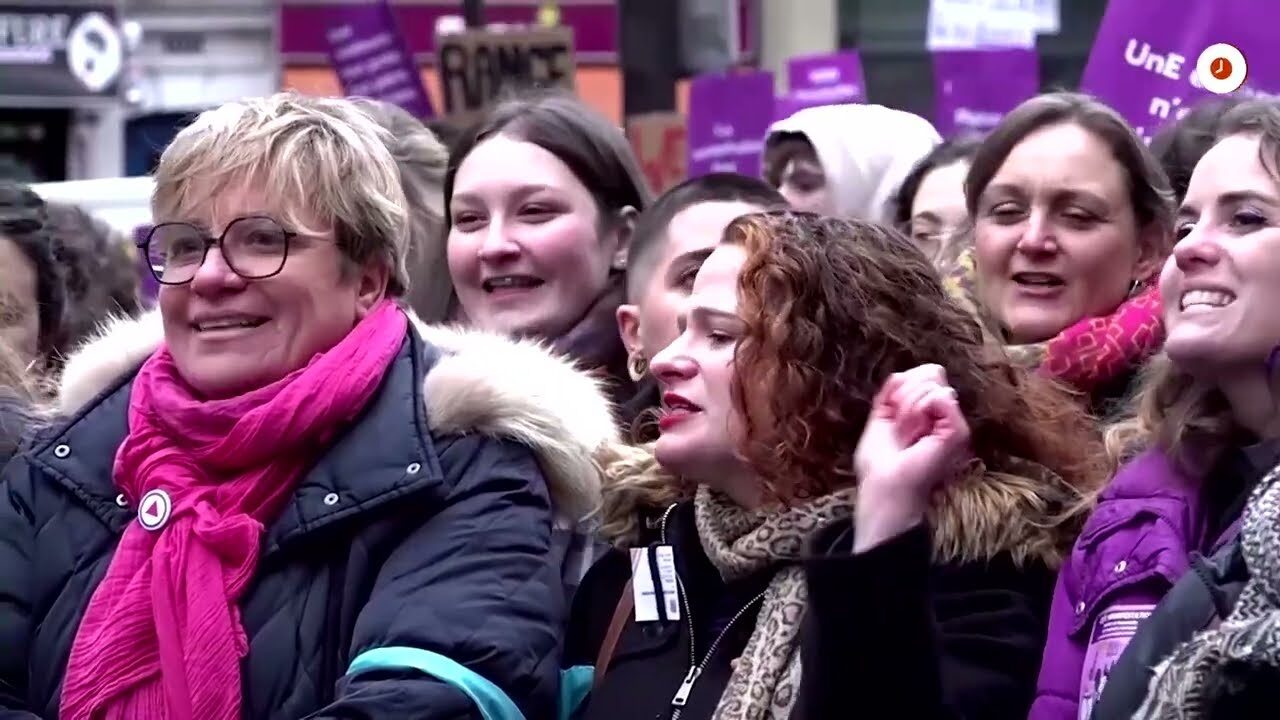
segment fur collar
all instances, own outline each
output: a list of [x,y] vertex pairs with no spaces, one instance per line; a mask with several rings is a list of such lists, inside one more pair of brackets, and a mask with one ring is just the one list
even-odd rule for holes
[[[1039,464],[1016,458],[1003,458],[995,468],[976,463],[965,475],[934,495],[927,518],[932,531],[934,561],[941,563],[980,562],[1008,554],[1019,566],[1038,563],[1057,569],[1077,538],[1087,510],[1084,498],[1062,478]],[[692,487],[667,473],[655,460],[651,446],[615,446],[599,455],[607,477],[604,489],[601,533],[615,546],[626,548],[645,542],[645,528],[669,504],[692,499]],[[856,501],[856,492],[844,490],[851,503]]]
[[[423,339],[443,353],[424,379],[424,396],[427,416],[434,431],[447,434],[473,432],[510,439],[531,447],[538,455],[558,511],[569,518],[583,518],[596,510],[600,503],[600,473],[592,454],[618,441],[611,408],[598,381],[538,343],[451,326],[426,325],[409,312],[410,321]],[[68,359],[60,380],[55,409],[66,414],[76,413],[123,376],[134,371],[164,340],[159,310],[152,310],[138,319],[113,319]]]
[[979,465],[964,477],[949,485],[935,499],[928,518],[933,529],[935,558],[940,561],[972,562],[990,559],[1001,554],[1011,555],[1016,564],[1041,563],[1056,570],[1071,548],[1081,528],[1084,498],[1055,472],[1031,461],[1006,457],[997,469]]

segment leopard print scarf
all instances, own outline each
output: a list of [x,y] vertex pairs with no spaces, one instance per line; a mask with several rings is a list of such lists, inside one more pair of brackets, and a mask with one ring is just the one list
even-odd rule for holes
[[1198,719],[1210,717],[1214,698],[1208,689],[1233,666],[1270,666],[1280,668],[1280,517],[1280,467],[1276,467],[1262,480],[1252,493],[1244,515],[1241,533],[1241,546],[1249,577],[1230,615],[1217,627],[1200,633],[1177,649],[1157,667],[1146,700],[1134,717],[1139,720]]
[[852,519],[853,502],[851,493],[831,494],[793,507],[757,512],[746,511],[721,494],[699,486],[694,500],[696,525],[704,552],[726,582],[740,579],[769,567],[778,567],[765,592],[753,631],[741,656],[733,662],[731,677],[713,716],[714,720],[788,720],[800,689],[800,629],[807,605],[807,590],[800,561],[806,552],[810,539],[820,530],[834,522]]

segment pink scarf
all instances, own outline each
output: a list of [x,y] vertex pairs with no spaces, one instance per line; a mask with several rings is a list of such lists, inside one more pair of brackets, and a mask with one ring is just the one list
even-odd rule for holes
[[[404,341],[408,320],[394,304],[385,300],[332,349],[314,357],[308,365],[267,386],[227,400],[197,400],[178,372],[166,346],[146,360],[133,384],[128,412],[129,434],[119,448],[114,467],[114,482],[141,516],[126,527],[106,574],[92,596],[73,645],[62,694],[61,717],[65,720],[235,720],[241,716],[241,662],[249,647],[237,604],[255,572],[265,525],[275,519],[318,454],[367,405]],[[173,507],[165,523],[150,531],[140,523],[161,513],[149,501],[158,489],[167,493]]]
[[[1153,284],[1139,289],[1108,315],[1083,318],[1045,342],[1020,345],[1005,345],[1005,351],[1013,360],[1086,393],[1093,393],[1125,373],[1135,370],[1160,348],[1164,337],[1159,292]],[[990,335],[999,337],[995,322],[983,312],[977,293],[977,273],[973,248],[969,248],[959,255],[952,270],[943,277],[944,285],[952,298],[978,318]]]

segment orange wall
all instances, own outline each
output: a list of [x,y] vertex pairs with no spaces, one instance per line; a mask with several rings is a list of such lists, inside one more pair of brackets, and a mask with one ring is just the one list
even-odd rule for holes
[[[576,69],[575,82],[578,95],[618,125],[622,124],[623,91],[621,71],[615,66],[580,66]],[[283,68],[283,87],[307,94],[331,96],[342,95],[338,78],[331,68],[326,66],[299,66]],[[436,108],[442,108],[441,91],[434,68],[422,68],[421,74]],[[680,81],[677,86],[677,110],[683,114],[687,113],[688,82]]]

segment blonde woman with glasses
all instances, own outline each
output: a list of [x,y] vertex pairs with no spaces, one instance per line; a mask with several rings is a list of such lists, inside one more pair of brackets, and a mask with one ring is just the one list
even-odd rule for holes
[[141,245],[160,289],[157,313],[113,326],[67,364],[57,403],[67,419],[48,429],[4,471],[0,490],[0,714],[48,718],[467,718],[493,711],[546,718],[555,706],[559,634],[566,610],[557,561],[549,551],[556,514],[578,517],[594,508],[599,485],[588,453],[610,439],[609,410],[594,381],[536,347],[494,336],[419,325],[403,308],[408,227],[404,193],[382,129],[349,101],[280,94],[207,111],[168,146],[155,173],[154,226]]

